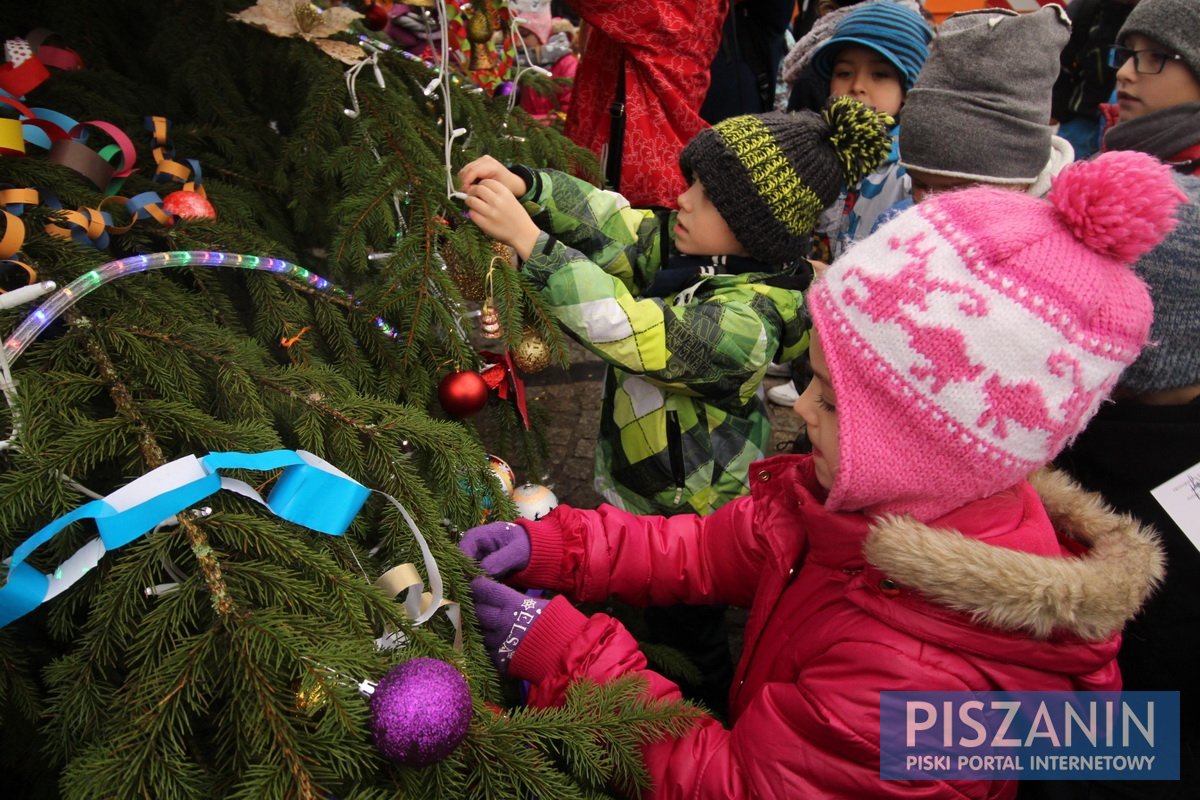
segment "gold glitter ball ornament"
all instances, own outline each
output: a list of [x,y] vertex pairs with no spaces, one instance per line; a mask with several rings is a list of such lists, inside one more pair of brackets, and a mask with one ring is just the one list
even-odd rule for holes
[[539,372],[549,366],[551,358],[550,348],[543,338],[532,328],[526,328],[523,333],[522,339],[512,351],[513,362],[521,371],[531,374]]
[[459,290],[464,299],[481,304],[486,296],[484,276],[480,272],[473,270],[456,251],[447,248],[441,252],[450,277]]
[[517,266],[517,256],[513,248],[497,240],[492,240],[491,246],[494,256],[501,258],[505,264],[509,265],[515,269]]

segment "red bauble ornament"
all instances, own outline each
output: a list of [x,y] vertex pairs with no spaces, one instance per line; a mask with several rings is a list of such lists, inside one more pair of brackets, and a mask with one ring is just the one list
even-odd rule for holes
[[204,196],[196,192],[183,190],[178,190],[166,196],[163,201],[162,208],[169,213],[182,218],[210,219],[215,220],[217,215],[214,207]]
[[381,31],[386,27],[389,21],[389,17],[388,10],[384,8],[381,4],[376,3],[366,8],[364,12],[364,23],[367,28],[373,31]]
[[471,416],[482,410],[488,401],[489,387],[480,375],[472,370],[447,374],[438,385],[438,395],[439,401],[444,410],[453,417],[460,418]]

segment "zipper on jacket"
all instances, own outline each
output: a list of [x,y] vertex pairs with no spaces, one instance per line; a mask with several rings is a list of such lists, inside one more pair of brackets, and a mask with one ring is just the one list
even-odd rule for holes
[[676,485],[676,492],[674,498],[675,506],[681,501],[685,488],[685,475],[684,470],[682,436],[677,411],[666,410],[666,421],[667,447],[672,477]]

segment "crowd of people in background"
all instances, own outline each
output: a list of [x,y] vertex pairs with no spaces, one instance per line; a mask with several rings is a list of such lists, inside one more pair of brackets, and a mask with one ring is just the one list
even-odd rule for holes
[[[510,247],[566,332],[609,364],[596,464],[597,486],[607,503],[596,510],[560,506],[543,519],[493,523],[467,532],[460,545],[485,574],[473,582],[476,617],[501,672],[531,682],[530,704],[557,705],[571,680],[640,673],[651,697],[679,698],[680,687],[652,670],[622,622],[605,614],[584,615],[571,604],[616,597],[637,606],[701,605],[708,612],[665,618],[710,680],[685,689],[715,711],[683,737],[645,748],[654,797],[1195,797],[1200,790],[1200,707],[1189,683],[1200,670],[1200,537],[1156,502],[1152,490],[1200,461],[1200,0],[1078,0],[1025,13],[986,7],[934,21],[915,0],[798,3],[773,0],[569,0],[555,29],[524,29],[530,59],[576,77],[571,92],[520,98],[531,114],[565,113],[564,132],[602,157],[608,190],[562,173],[478,158],[458,173],[472,221]],[[1117,690],[1181,692],[1181,769],[1179,782],[884,782],[879,779],[881,690]],[[771,369],[796,375],[769,399],[793,407],[806,428],[793,453],[768,458],[762,381]],[[728,651],[719,622],[723,603],[750,609],[737,668],[706,657]],[[554,598],[531,598],[512,587],[551,590]]]

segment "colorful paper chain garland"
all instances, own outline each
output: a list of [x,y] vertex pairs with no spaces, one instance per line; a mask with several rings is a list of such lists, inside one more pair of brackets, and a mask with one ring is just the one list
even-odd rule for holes
[[[221,489],[229,490],[263,505],[282,519],[331,535],[342,536],[372,491],[316,455],[303,451],[278,450],[260,453],[218,452],[199,458],[189,455],[163,465],[102,498],[92,501],[46,525],[18,546],[9,560],[7,581],[0,589],[0,628],[10,624],[66,590],[98,564],[104,554],[138,539],[165,521]],[[430,586],[428,594],[417,570],[410,564],[399,565],[386,573],[375,583],[391,597],[405,591],[404,607],[414,626],[423,623],[444,606],[456,629],[455,648],[462,649],[461,616],[458,605],[445,600],[440,572],[427,544],[409,513],[394,497],[378,491],[400,511],[419,545]],[[83,519],[94,519],[100,536],[88,542],[48,576],[25,562],[35,550],[69,525]],[[220,470],[272,470],[283,469],[266,501],[246,482],[219,475]],[[381,647],[395,646],[396,633],[386,634],[377,642]]]

